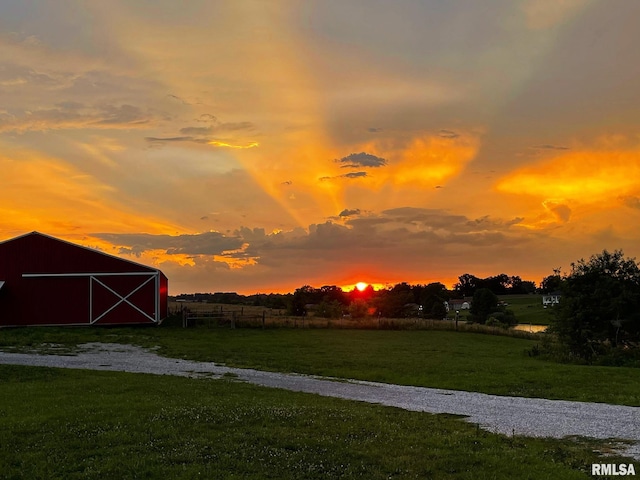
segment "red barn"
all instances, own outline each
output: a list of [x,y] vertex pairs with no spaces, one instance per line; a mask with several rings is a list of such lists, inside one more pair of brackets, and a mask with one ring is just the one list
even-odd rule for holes
[[0,326],[53,325],[111,325],[134,324],[159,324],[167,315],[168,280],[164,274],[159,270],[113,256],[36,232],[32,232],[0,243]]

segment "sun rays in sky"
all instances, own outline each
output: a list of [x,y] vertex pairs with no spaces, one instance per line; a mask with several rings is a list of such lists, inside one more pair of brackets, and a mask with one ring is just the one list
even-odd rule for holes
[[171,293],[230,291],[245,293],[293,290],[302,285],[341,285],[443,282],[449,286],[464,272],[484,277],[502,272],[535,281],[585,255],[622,247],[628,256],[640,256],[640,131],[637,48],[640,36],[635,24],[640,8],[635,2],[568,0],[377,2],[363,1],[204,2],[68,2],[8,0],[0,6],[0,241],[35,229],[161,268],[169,276]]

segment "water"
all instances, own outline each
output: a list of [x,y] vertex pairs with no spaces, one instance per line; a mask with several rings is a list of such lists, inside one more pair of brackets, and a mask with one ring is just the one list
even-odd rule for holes
[[523,331],[531,333],[540,333],[545,331],[548,327],[548,325],[543,325],[523,324],[518,324],[512,327],[515,330]]

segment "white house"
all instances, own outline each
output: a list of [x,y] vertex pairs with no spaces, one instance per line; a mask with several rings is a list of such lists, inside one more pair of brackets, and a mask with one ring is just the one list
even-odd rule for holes
[[561,294],[557,292],[551,292],[553,293],[546,294],[542,296],[542,305],[547,306],[559,304],[559,299],[560,301]]
[[448,312],[450,309],[458,311],[461,310],[466,310],[470,309],[470,302],[468,301],[458,299],[454,299],[449,302],[450,303],[445,302],[446,306]]

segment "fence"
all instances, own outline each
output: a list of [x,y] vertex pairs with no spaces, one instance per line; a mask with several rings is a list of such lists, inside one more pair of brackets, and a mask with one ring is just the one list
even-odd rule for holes
[[241,311],[225,311],[221,309],[218,311],[192,311],[185,309],[182,313],[182,324],[183,328],[194,327],[198,325],[204,325],[208,327],[219,326],[230,326],[230,328],[235,328],[241,322],[246,325],[256,326],[260,325],[264,328],[266,325],[266,313],[264,310],[261,315],[246,315]]

